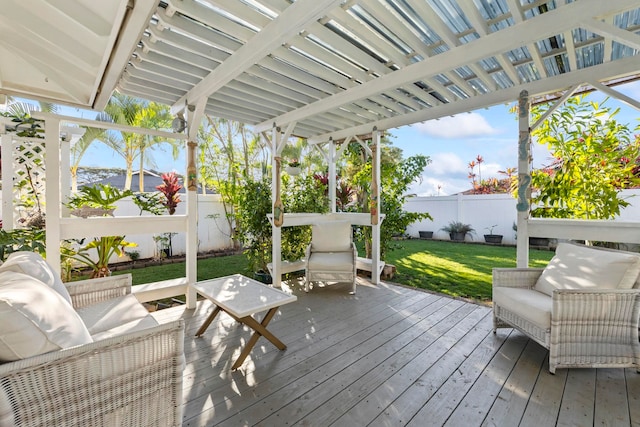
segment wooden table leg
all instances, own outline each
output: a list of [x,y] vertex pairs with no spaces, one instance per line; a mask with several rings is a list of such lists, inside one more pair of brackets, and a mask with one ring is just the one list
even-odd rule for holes
[[220,306],[215,306],[214,310],[205,321],[201,327],[198,330],[195,335],[196,337],[200,337],[206,330],[217,315],[221,310]]
[[249,340],[236,361],[232,367],[232,371],[240,367],[257,342],[260,336],[263,336],[273,343],[278,349],[282,350],[286,349],[286,345],[283,343],[270,332],[266,328],[266,327],[277,311],[279,307],[274,307],[269,310],[261,322],[259,324],[253,317],[249,316],[243,318],[237,319],[250,327],[255,331]]

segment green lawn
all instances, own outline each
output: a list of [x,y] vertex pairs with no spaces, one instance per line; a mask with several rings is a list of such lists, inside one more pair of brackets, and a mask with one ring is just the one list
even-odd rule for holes
[[[402,247],[389,253],[386,262],[395,265],[397,269],[393,282],[425,289],[454,296],[483,301],[491,300],[492,267],[516,267],[516,249],[512,247],[457,243],[445,241],[417,240],[406,240],[396,242]],[[198,281],[238,273],[248,274],[245,255],[232,255],[198,260]],[[119,271],[114,274],[132,273],[134,285],[185,276],[185,262],[143,268]],[[530,250],[530,265],[544,267],[554,254],[552,251]]]
[[[446,241],[416,240],[406,240],[396,242],[403,247],[390,252],[385,261],[396,266],[397,271],[393,281],[399,283],[450,295],[484,301],[491,300],[492,267],[516,267],[516,247],[496,246],[477,244],[454,243]],[[544,267],[555,253],[551,251],[531,249],[529,253],[531,267]]]

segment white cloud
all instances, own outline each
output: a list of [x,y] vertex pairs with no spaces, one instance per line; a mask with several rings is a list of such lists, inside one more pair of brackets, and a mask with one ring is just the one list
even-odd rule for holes
[[432,120],[425,122],[416,124],[413,126],[421,132],[434,137],[447,139],[473,137],[493,135],[498,134],[499,130],[492,127],[483,116],[477,113],[468,113],[449,117],[445,117],[438,120]]
[[467,172],[467,162],[463,161],[459,156],[454,153],[448,152],[442,152],[440,153],[436,153],[430,156],[432,162],[427,166],[426,170],[428,174],[437,175],[448,175]]

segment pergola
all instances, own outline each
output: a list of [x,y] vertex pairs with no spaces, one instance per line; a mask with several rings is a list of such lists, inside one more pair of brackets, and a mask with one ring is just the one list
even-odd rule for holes
[[[289,136],[299,136],[322,148],[330,161],[330,177],[335,178],[335,160],[341,144],[354,140],[374,149],[383,130],[520,100],[519,171],[518,264],[527,265],[527,234],[601,239],[605,232],[609,240],[640,241],[640,227],[627,223],[604,232],[600,224],[530,220],[527,181],[530,163],[528,106],[533,102],[562,101],[576,92],[598,90],[640,109],[640,103],[615,90],[613,86],[637,79],[640,74],[640,6],[636,0],[480,0],[236,0],[142,0],[55,2],[48,0],[4,1],[0,21],[0,93],[101,110],[115,89],[122,93],[171,105],[173,113],[188,120],[186,140],[194,142],[203,113],[249,124],[270,143],[274,166]],[[379,221],[366,215],[353,221],[373,226],[374,246],[373,272],[379,269]],[[274,226],[274,280],[280,281],[279,228]],[[195,272],[187,268],[187,279],[195,281]],[[195,188],[191,189],[188,202],[195,200]]]

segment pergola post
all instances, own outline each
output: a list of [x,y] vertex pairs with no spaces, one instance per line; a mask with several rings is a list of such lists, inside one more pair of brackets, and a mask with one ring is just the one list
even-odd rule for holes
[[13,155],[13,138],[11,134],[7,133],[4,125],[0,125],[0,129],[3,133],[0,138],[1,144],[1,169],[4,173],[2,175],[2,225],[5,230],[13,230],[15,218],[14,219],[13,196],[13,176],[14,174],[12,161]]
[[61,274],[60,255],[60,242],[61,238],[60,225],[61,214],[60,151],[60,120],[53,117],[45,119],[45,163],[47,166],[45,170],[46,184],[46,190],[45,194],[47,230],[45,243],[46,247],[46,258],[54,271],[59,275]]
[[[281,198],[278,192],[280,188],[280,174],[276,173],[276,169],[280,167],[280,162],[275,159],[280,156],[280,144],[283,144],[282,136],[278,127],[274,126],[272,129],[271,144],[271,153],[272,175],[271,173],[272,182],[271,186],[272,194],[271,201]],[[272,285],[276,287],[281,287],[281,245],[282,233],[281,227],[272,222],[272,258],[271,267]],[[272,210],[273,219],[276,213]]]
[[529,115],[529,96],[528,91],[524,90],[520,92],[519,101],[519,127],[518,150],[518,188],[517,215],[517,240],[516,244],[517,262],[517,267],[528,267],[529,261],[529,244],[528,222],[530,206],[531,188],[530,161],[531,157]]
[[379,195],[380,187],[380,144],[381,132],[375,128],[372,135],[372,143],[371,147],[372,155],[372,171],[371,196],[371,204],[370,208],[371,216],[372,238],[372,251],[371,256],[372,262],[371,279],[374,284],[379,284],[381,272],[380,269],[380,220],[379,216],[380,210],[380,199]]
[[336,178],[337,172],[336,164],[337,160],[337,154],[336,145],[332,138],[329,141],[329,150],[328,173],[328,185],[329,201],[331,209],[331,213],[336,213],[337,209],[336,202],[336,192],[337,182]]

